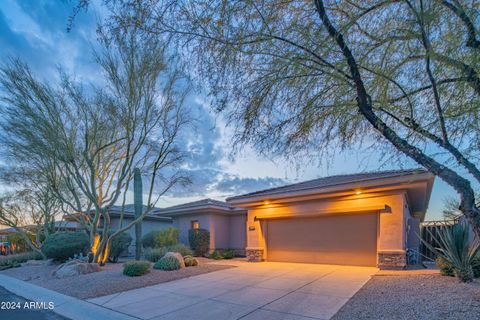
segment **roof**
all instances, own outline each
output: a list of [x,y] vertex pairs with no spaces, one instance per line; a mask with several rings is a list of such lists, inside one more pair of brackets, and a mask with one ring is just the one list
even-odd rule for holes
[[[120,216],[123,210],[124,217],[134,217],[134,204],[126,204],[122,209],[122,206],[112,206],[109,210],[109,214],[112,216]],[[155,220],[160,220],[171,221],[171,219],[167,217],[163,217],[159,216],[161,209],[159,208],[154,207],[145,215],[144,220],[152,219]],[[145,211],[147,207],[147,206],[144,205],[143,207]]]
[[160,209],[160,211],[156,213],[165,216],[172,216],[185,214],[198,213],[222,213],[226,214],[231,213],[244,212],[244,210],[235,208],[229,204],[225,202],[208,198],[200,200],[182,204]]
[[255,200],[281,197],[286,195],[288,196],[300,194],[329,192],[331,190],[338,190],[352,188],[353,186],[360,187],[364,185],[374,185],[379,180],[385,180],[393,178],[400,178],[404,177],[410,180],[414,177],[433,179],[433,176],[425,170],[420,168],[415,169],[382,171],[361,173],[338,175],[330,176],[307,181],[249,193],[228,198],[227,202],[235,204],[253,199]]

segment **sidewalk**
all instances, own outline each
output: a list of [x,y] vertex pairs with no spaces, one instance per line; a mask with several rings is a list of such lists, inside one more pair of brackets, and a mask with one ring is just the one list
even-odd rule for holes
[[[55,312],[55,313],[72,320],[96,320],[100,319],[105,320],[138,320],[138,318],[119,312],[99,306],[95,304],[58,293],[54,291],[37,286],[17,279],[0,274],[0,286],[11,292],[28,300],[39,302],[43,302],[47,307],[50,302],[53,302],[54,307],[51,311]],[[0,311],[0,318],[3,318],[2,311]]]

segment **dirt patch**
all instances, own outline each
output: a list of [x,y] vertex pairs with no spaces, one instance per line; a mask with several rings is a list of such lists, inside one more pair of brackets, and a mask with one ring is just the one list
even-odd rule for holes
[[228,265],[210,264],[208,259],[200,259],[199,266],[185,268],[175,271],[165,271],[152,269],[150,273],[146,275],[138,277],[127,277],[122,274],[122,263],[108,264],[99,272],[82,275],[60,279],[53,277],[52,273],[58,266],[54,265],[30,266],[26,266],[5,270],[0,273],[3,274],[71,296],[82,299],[92,298],[156,284],[184,278],[220,270],[234,267]]
[[449,319],[476,320],[480,318],[480,281],[476,280],[472,283],[459,283],[457,279],[436,274],[418,275],[385,275],[375,276],[346,303],[332,319],[338,320],[343,319],[368,319],[372,320],[379,319],[419,319],[423,320],[440,319]]

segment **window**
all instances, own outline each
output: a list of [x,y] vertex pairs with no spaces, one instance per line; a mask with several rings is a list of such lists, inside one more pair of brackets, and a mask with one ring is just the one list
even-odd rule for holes
[[198,230],[199,228],[199,224],[198,220],[192,220],[191,223],[191,228],[194,230]]

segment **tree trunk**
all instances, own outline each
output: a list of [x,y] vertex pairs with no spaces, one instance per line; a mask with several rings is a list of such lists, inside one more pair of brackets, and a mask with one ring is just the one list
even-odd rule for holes
[[[142,186],[141,173],[139,168],[135,168],[134,171],[134,215],[136,220],[142,215],[143,211],[143,193]],[[135,245],[136,243],[135,252],[135,260],[141,260],[142,246],[141,240],[142,234],[142,220],[141,220],[135,224]]]

